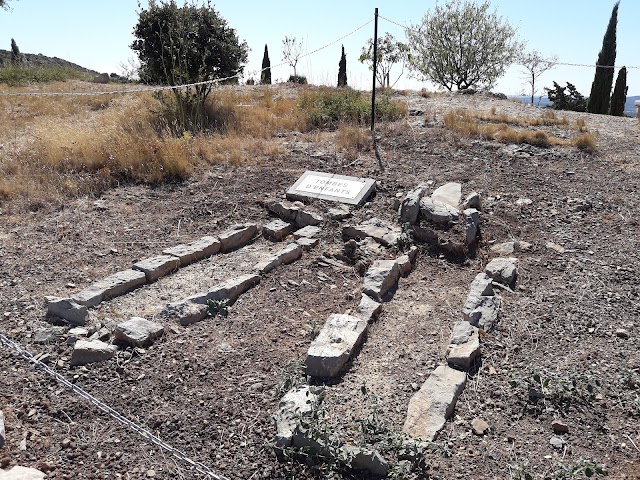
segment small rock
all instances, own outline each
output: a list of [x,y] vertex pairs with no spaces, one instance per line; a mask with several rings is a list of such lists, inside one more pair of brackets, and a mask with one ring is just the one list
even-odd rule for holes
[[463,206],[465,209],[468,208],[473,208],[477,210],[481,210],[481,198],[480,194],[476,192],[471,192],[465,199]]
[[480,418],[474,418],[471,422],[471,424],[472,430],[475,435],[480,435],[480,436],[484,435],[489,432],[490,427],[488,423],[484,420]]
[[435,201],[441,202],[451,206],[452,207],[457,208],[460,203],[462,195],[461,190],[461,184],[456,182],[451,182],[446,184],[439,187],[432,193],[431,198]]
[[327,215],[330,219],[338,221],[340,221],[350,217],[352,215],[348,209],[338,208],[329,208],[327,211]]
[[559,420],[554,420],[551,425],[555,433],[559,434],[563,433],[567,433],[569,432],[569,428],[567,424]]
[[520,207],[531,205],[533,202],[531,199],[527,198],[520,198],[516,201],[516,205]]
[[34,336],[34,343],[50,343],[55,342],[61,338],[65,334],[66,328],[64,327],[52,327],[37,331]]
[[551,437],[550,442],[549,440],[550,445],[557,449],[562,449],[565,443],[561,438],[555,437]]
[[391,290],[397,284],[400,274],[400,269],[396,261],[390,260],[375,260],[365,274],[362,290],[364,294],[368,295],[376,301],[381,301],[385,294]]
[[615,332],[616,336],[623,339],[628,339],[630,336],[630,334],[628,330],[622,328],[618,328]]
[[457,208],[446,203],[435,200],[429,197],[421,198],[420,205],[420,214],[427,220],[437,224],[448,224],[457,222],[459,218],[460,213]]
[[304,420],[311,417],[318,404],[321,402],[322,398],[318,393],[317,389],[307,386],[302,386],[293,389],[286,393],[280,401],[278,405],[278,409],[273,418],[276,424],[277,431],[274,444],[278,448],[284,448],[292,446],[295,437],[301,434],[301,426]]
[[277,219],[264,226],[262,231],[264,236],[271,238],[277,241],[281,241],[294,230],[294,225],[289,222],[284,221],[280,219]]
[[61,318],[66,320],[73,325],[84,325],[88,318],[88,311],[86,306],[80,304],[69,298],[62,298],[51,296],[45,297],[47,305],[47,315]]
[[164,327],[160,324],[148,320],[140,317],[133,317],[129,320],[117,325],[114,332],[115,340],[137,346],[147,346],[162,335],[164,332]]
[[296,240],[297,244],[301,246],[304,251],[309,251],[319,243],[319,239],[315,238],[301,237]]
[[108,360],[114,356],[116,351],[115,347],[98,340],[79,340],[75,343],[70,362],[71,366],[76,366]]
[[500,255],[509,255],[514,253],[515,249],[516,242],[511,241],[493,245],[492,245],[489,250]]
[[296,240],[304,237],[308,238],[312,238],[317,236],[321,232],[321,228],[316,226],[309,225],[300,229],[299,229],[294,232],[294,237]]
[[545,245],[548,248],[560,254],[564,254],[566,252],[565,248],[553,242],[548,241]]
[[8,470],[0,472],[0,478],[3,480],[44,480],[46,474],[43,472],[34,468],[25,467],[21,466],[15,466]]
[[514,286],[517,278],[517,259],[512,257],[504,258],[506,257],[499,257],[492,260],[485,266],[485,273],[495,281],[502,284],[512,287]]

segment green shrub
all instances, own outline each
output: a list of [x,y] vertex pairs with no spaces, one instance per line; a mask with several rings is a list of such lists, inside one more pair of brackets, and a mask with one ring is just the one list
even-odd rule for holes
[[91,75],[87,73],[68,67],[61,66],[39,67],[29,67],[14,65],[0,68],[0,83],[6,84],[13,87],[18,86],[24,86],[35,83],[43,83],[57,81],[64,81],[76,79],[79,80],[91,80]]
[[[370,123],[371,115],[371,103],[370,98],[353,89],[348,87],[337,89],[323,88],[316,91],[308,91],[303,94],[299,103],[299,108],[308,114],[311,126],[321,128],[337,128],[340,123],[365,126]],[[388,96],[383,96],[376,101],[376,120],[395,120],[403,115],[403,109],[397,102],[392,102]]]
[[308,83],[306,77],[304,76],[295,75],[291,75],[288,80],[289,83],[306,84]]

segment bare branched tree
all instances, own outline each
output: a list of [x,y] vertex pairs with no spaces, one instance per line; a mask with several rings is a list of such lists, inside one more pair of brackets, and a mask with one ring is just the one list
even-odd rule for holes
[[532,51],[524,53],[519,57],[518,62],[525,70],[524,77],[527,84],[531,89],[531,102],[533,105],[536,92],[536,82],[542,74],[552,68],[557,64],[558,58],[554,55],[550,57],[544,57],[542,53],[533,49]]
[[300,57],[302,56],[303,40],[299,40],[295,37],[291,37],[285,36],[283,43],[283,56],[285,61],[293,68],[294,72],[294,77],[297,77],[297,72],[296,68]]

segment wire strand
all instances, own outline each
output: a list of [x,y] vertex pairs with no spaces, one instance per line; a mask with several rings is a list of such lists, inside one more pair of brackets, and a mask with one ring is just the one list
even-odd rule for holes
[[20,357],[26,360],[64,386],[92,404],[102,411],[128,428],[162,449],[170,453],[178,459],[188,464],[198,472],[215,480],[228,480],[227,478],[216,474],[212,469],[200,462],[191,459],[186,454],[170,445],[143,427],[133,422],[80,387],[71,382],[42,362],[35,358],[35,356],[4,335],[0,333],[0,343],[11,350]]

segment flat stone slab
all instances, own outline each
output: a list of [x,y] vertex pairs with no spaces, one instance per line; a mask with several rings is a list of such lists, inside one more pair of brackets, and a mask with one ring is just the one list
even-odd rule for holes
[[280,449],[292,446],[294,442],[294,437],[302,434],[302,423],[311,418],[313,412],[320,402],[322,398],[316,393],[316,389],[305,385],[288,391],[279,402],[278,409],[273,417],[276,424],[276,429],[275,446]]
[[54,316],[66,320],[73,325],[85,325],[88,318],[88,311],[87,306],[78,303],[70,298],[62,298],[51,296],[45,297],[47,305],[47,316]]
[[420,204],[420,214],[428,221],[438,224],[445,224],[454,223],[458,221],[460,213],[458,209],[446,203],[427,197],[421,199]]
[[465,220],[465,230],[466,242],[469,247],[476,244],[477,237],[478,233],[478,229],[480,221],[480,215],[477,209],[469,208],[463,211],[464,216]]
[[153,257],[147,258],[133,264],[133,269],[141,271],[145,274],[147,283],[151,283],[157,280],[161,277],[169,274],[175,271],[179,268],[181,262],[179,258],[172,255],[161,255]]
[[218,236],[221,243],[221,252],[227,252],[239,248],[247,244],[258,232],[258,226],[255,224],[241,224],[239,225],[235,225],[230,229]]
[[146,276],[144,272],[131,269],[119,272],[112,275],[91,285],[85,289],[73,295],[71,299],[77,303],[88,307],[92,307],[97,305],[104,300],[122,295],[146,283]]
[[204,320],[208,315],[208,305],[200,303],[196,303],[189,301],[184,301],[167,305],[161,313],[161,316],[169,320],[173,320],[185,326]]
[[517,259],[512,257],[507,258],[494,258],[486,265],[485,270],[487,275],[497,282],[512,287],[514,286],[517,278]]
[[361,300],[358,306],[354,315],[367,321],[377,317],[382,310],[382,304],[374,300],[367,295],[366,294],[362,294]]
[[305,361],[307,374],[314,377],[333,377],[339,374],[341,369],[350,357],[353,351],[363,339],[368,327],[367,321],[361,318],[344,314],[332,314],[326,322],[319,334],[311,344]]
[[421,184],[406,195],[401,204],[399,210],[399,214],[401,223],[407,223],[414,224],[418,221],[420,210],[420,202],[429,187],[427,184]]
[[254,270],[258,271],[262,273],[267,273],[283,264],[289,264],[301,258],[303,249],[298,243],[291,243],[267,259],[258,263],[254,266]]
[[431,198],[435,201],[441,202],[451,206],[452,207],[457,208],[462,198],[462,187],[460,183],[455,182],[451,182],[446,184],[439,187],[432,193]]
[[294,239],[298,239],[303,237],[310,238],[316,237],[322,230],[320,227],[309,225],[306,226],[294,232]]
[[385,294],[391,290],[397,283],[400,276],[400,268],[396,260],[375,260],[368,269],[365,275],[362,290],[362,292],[377,301],[381,301]]
[[42,344],[57,342],[59,340],[67,333],[67,328],[62,326],[53,326],[53,327],[42,329],[37,331],[34,336],[33,339],[35,343]]
[[379,243],[384,246],[391,246],[396,244],[402,230],[398,227],[392,226],[380,219],[375,217],[359,225],[348,225],[343,227],[342,234],[344,237],[351,238],[358,238],[362,239],[370,237]]
[[479,329],[465,321],[460,321],[455,324],[453,329],[447,354],[447,361],[450,366],[456,366],[466,370],[470,368],[473,362],[480,354]]
[[462,310],[465,320],[468,320],[470,313],[482,303],[482,298],[488,296],[494,296],[494,290],[492,284],[492,279],[484,273],[478,273],[470,285],[469,293]]
[[116,347],[97,340],[90,340],[78,339],[75,343],[70,362],[71,366],[76,366],[99,362],[107,360],[113,357],[116,351]]
[[438,432],[444,427],[446,421],[453,413],[457,400],[462,392],[466,383],[466,373],[454,369],[444,365],[439,365],[424,383],[418,392],[414,394],[409,403],[406,420],[402,431],[414,437],[433,442]]
[[289,235],[293,231],[294,227],[292,223],[279,219],[277,219],[263,226],[262,232],[264,236],[273,239],[277,241],[281,241]]
[[316,198],[349,204],[356,205],[361,205],[370,195],[375,189],[375,180],[371,179],[346,176],[314,171],[306,171],[294,184],[286,193],[287,199],[301,200],[307,198]]
[[[252,273],[230,279],[215,286],[207,292],[188,297],[185,301],[200,304],[206,305],[209,300],[220,301],[227,300],[228,304],[232,304],[241,295],[254,286],[260,283],[261,277],[256,273]],[[172,306],[173,304],[168,305]]]
[[133,317],[129,320],[118,324],[114,331],[115,340],[137,346],[146,346],[150,344],[164,333],[164,327],[160,324],[141,317]]
[[45,473],[41,471],[34,468],[19,466],[15,466],[8,470],[0,470],[0,480],[44,480],[46,475]]
[[170,255],[179,258],[180,262],[180,266],[185,266],[189,264],[203,259],[213,255],[220,251],[221,243],[218,238],[211,236],[206,236],[187,244],[182,244],[163,250],[162,254]]
[[297,245],[298,244],[302,247],[304,251],[309,251],[319,243],[319,239],[315,238],[302,237],[296,240]]

